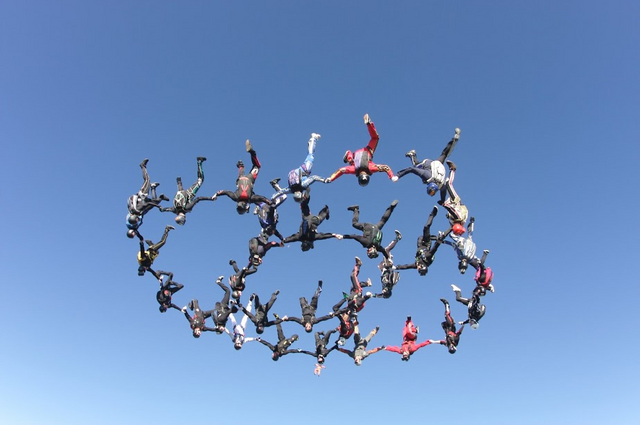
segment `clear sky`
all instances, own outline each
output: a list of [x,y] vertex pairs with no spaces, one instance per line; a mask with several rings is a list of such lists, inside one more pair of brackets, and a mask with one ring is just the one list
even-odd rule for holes
[[[257,2],[56,1],[0,1],[0,172],[4,219],[1,248],[3,287],[0,314],[0,424],[238,423],[294,424],[415,422],[419,423],[562,424],[639,423],[638,244],[638,163],[640,3],[632,1],[543,1]],[[141,187],[140,160],[149,158],[149,172],[163,194],[173,197],[177,175],[189,185],[196,177],[196,156],[207,156],[202,196],[234,187],[237,159],[249,163],[243,140],[251,139],[263,165],[255,191],[270,196],[270,181],[302,163],[310,133],[321,133],[313,172],[326,177],[342,165],[343,151],[363,147],[369,138],[361,117],[368,112],[382,135],[374,160],[398,170],[409,164],[403,153],[414,148],[420,158],[437,156],[458,126],[463,132],[451,158],[458,166],[455,185],[477,222],[474,237],[479,249],[491,249],[487,263],[496,271],[495,292],[484,298],[488,310],[478,330],[465,329],[455,356],[439,345],[426,347],[404,363],[396,353],[379,352],[358,367],[344,354],[332,352],[320,377],[313,376],[314,358],[292,354],[274,363],[267,348],[253,342],[236,352],[228,337],[209,333],[195,340],[184,317],[175,310],[160,315],[155,298],[157,283],[151,276],[137,277],[136,242],[125,237],[126,198]],[[183,226],[172,232],[154,265],[172,271],[185,288],[173,298],[181,306],[196,297],[209,309],[222,295],[214,278],[230,274],[229,258],[245,262],[248,239],[260,231],[255,215],[238,216],[231,200],[198,205]],[[304,254],[297,244],[270,251],[258,273],[248,278],[246,294],[282,291],[272,312],[297,316],[299,296],[311,297],[319,278],[325,282],[318,313],[325,314],[347,289],[355,255],[364,259],[361,277],[380,285],[377,265],[355,241],[326,240]],[[393,199],[400,202],[385,230],[385,244],[397,228],[405,235],[394,251],[397,264],[412,261],[415,242],[435,201],[414,175],[394,183],[376,174],[367,188],[360,188],[352,175],[312,189],[311,210],[316,212],[327,203],[332,217],[319,230],[353,234],[347,206],[359,203],[363,220],[375,222]],[[405,317],[411,313],[423,339],[441,339],[442,298],[450,298],[455,319],[463,320],[466,308],[452,300],[451,283],[471,292],[472,274],[459,275],[453,250],[442,246],[427,277],[404,271],[391,300],[371,299],[359,316],[362,332],[381,326],[371,345],[399,345]],[[285,236],[298,231],[299,207],[290,199],[280,209],[280,230]],[[153,211],[141,229],[145,238],[157,240],[173,216]],[[313,349],[313,340],[296,323],[287,323],[284,333],[301,335],[295,347]],[[432,230],[448,227],[442,209]],[[262,335],[274,343],[275,328]],[[317,325],[326,330],[337,322]]]

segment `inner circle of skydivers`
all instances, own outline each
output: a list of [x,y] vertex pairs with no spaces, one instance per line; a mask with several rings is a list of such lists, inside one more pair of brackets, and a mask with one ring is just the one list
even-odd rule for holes
[[[250,141],[246,140],[245,147],[251,158],[252,168],[246,173],[243,161],[237,161],[238,174],[235,191],[219,190],[212,196],[195,196],[204,182],[203,157],[197,157],[197,181],[185,191],[179,176],[172,207],[162,207],[160,202],[171,200],[163,194],[157,197],[156,190],[160,183],[152,183],[147,170],[148,158],[141,162],[143,184],[139,191],[127,198],[128,213],[126,217],[127,237],[139,239],[138,274],[142,277],[148,270],[161,284],[156,296],[161,314],[170,309],[180,310],[188,320],[194,337],[198,338],[206,331],[229,335],[235,349],[240,350],[245,342],[257,341],[269,348],[274,362],[286,354],[301,353],[317,358],[314,373],[319,375],[327,356],[335,350],[350,356],[358,366],[370,355],[383,350],[398,353],[405,362],[421,348],[431,344],[445,345],[450,354],[455,354],[465,324],[476,330],[485,312],[485,306],[481,301],[487,290],[494,293],[492,269],[484,264],[489,251],[484,249],[482,258],[476,257],[476,245],[472,238],[475,221],[453,186],[457,167],[449,158],[461,135],[458,128],[437,159],[418,160],[414,149],[406,153],[412,164],[394,175],[390,166],[374,163],[373,158],[380,138],[372,120],[367,113],[363,119],[371,138],[366,146],[353,152],[348,149],[343,158],[345,165],[326,178],[311,174],[316,146],[321,135],[313,132],[307,143],[307,155],[302,165],[288,172],[287,187],[281,187],[279,177],[270,182],[275,192],[270,198],[254,193],[254,187],[261,165]],[[167,226],[159,242],[146,241],[139,231],[145,215],[154,208],[176,214],[175,223],[184,226],[187,214],[201,201],[215,201],[221,195],[235,201],[237,214],[246,214],[252,203],[261,228],[259,234],[249,240],[249,258],[246,266],[240,268],[234,259],[229,261],[235,273],[228,277],[228,286],[223,283],[224,275],[215,281],[225,294],[212,310],[201,310],[197,298],[181,308],[172,302],[172,296],[185,286],[174,281],[172,272],[155,270],[151,267],[173,226]],[[384,257],[379,264],[381,287],[380,293],[364,292],[362,288],[372,286],[371,279],[360,281],[358,275],[363,262],[357,256],[351,275],[351,287],[333,307],[330,314],[316,317],[322,285],[320,280],[310,302],[304,297],[300,297],[301,317],[273,314],[274,320],[269,320],[269,313],[277,299],[279,291],[274,292],[266,304],[262,304],[257,294],[253,293],[245,307],[240,301],[248,276],[256,273],[266,254],[271,248],[298,241],[302,251],[314,249],[314,242],[330,238],[355,240],[364,247],[369,258]],[[317,227],[331,216],[327,204],[314,216],[309,206],[311,185],[317,181],[327,184],[345,174],[354,174],[362,187],[367,185],[375,172],[384,172],[394,182],[409,174],[416,174],[425,185],[429,196],[441,195],[438,204],[445,209],[450,228],[443,232],[431,233],[431,227],[439,206],[434,206],[419,237],[414,261],[406,264],[394,264],[392,251],[403,235],[395,229],[395,237],[386,247],[382,245],[383,229],[399,202],[394,199],[377,223],[361,222],[359,205],[347,207],[353,213],[352,226],[363,234],[320,233]],[[368,344],[378,331],[378,326],[364,338],[360,335],[358,316],[370,298],[389,298],[400,279],[400,270],[416,269],[420,276],[426,275],[441,245],[451,245],[459,261],[458,270],[463,275],[470,264],[475,271],[475,285],[470,298],[463,297],[461,288],[452,283],[456,300],[467,307],[467,318],[457,323],[462,326],[457,330],[447,299],[440,299],[445,307],[445,320],[441,325],[445,335],[443,340],[427,339],[418,343],[419,330],[408,315],[402,334],[402,344],[398,346],[379,346],[368,350]],[[338,327],[315,332],[315,351],[291,347],[298,339],[297,333],[285,338],[281,322],[296,322],[311,334],[314,325],[338,318]],[[279,217],[277,209],[287,198],[289,193],[300,206],[302,222],[297,233],[284,238],[277,228]],[[245,337],[245,330],[249,320],[253,323],[257,334],[262,335],[267,327],[276,326],[278,340],[273,344],[259,337]],[[342,348],[353,335],[353,350]],[[239,323],[234,316],[240,309],[245,314]],[[278,237],[279,242],[268,240],[272,236]],[[206,325],[207,318],[212,320],[211,326]],[[450,170],[447,177],[444,162]],[[230,319],[231,331],[226,326]],[[331,343],[334,333],[337,338]]]

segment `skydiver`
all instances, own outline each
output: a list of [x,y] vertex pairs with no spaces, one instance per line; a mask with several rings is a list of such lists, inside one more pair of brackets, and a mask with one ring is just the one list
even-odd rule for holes
[[266,341],[261,339],[260,337],[256,338],[257,341],[266,346],[272,351],[272,360],[275,361],[279,360],[279,358],[287,354],[294,353],[300,353],[303,351],[300,349],[294,349],[290,350],[288,349],[294,342],[298,340],[298,336],[296,333],[289,338],[285,338],[280,321],[276,325],[278,338],[278,342],[274,345]]
[[375,348],[371,350],[367,350],[368,344],[372,338],[378,331],[379,327],[374,328],[364,339],[360,335],[358,325],[355,326],[354,340],[355,346],[353,350],[349,350],[339,347],[338,346],[337,350],[346,354],[353,358],[356,366],[360,366],[363,360],[370,355],[375,353],[386,348],[384,345]]
[[277,225],[279,220],[279,216],[276,208],[283,203],[287,198],[287,194],[281,194],[272,199],[272,204],[262,202],[257,205],[254,210],[254,215],[257,215],[262,229],[262,233],[268,238],[269,236],[274,235],[282,241],[283,237],[277,229]]
[[279,179],[272,180],[271,184],[277,192],[272,196],[272,200],[278,196],[289,192],[293,193],[294,202],[302,202],[304,195],[304,191],[309,189],[310,185],[316,181],[320,181],[324,183],[330,183],[330,178],[325,179],[316,175],[310,175],[314,160],[314,153],[317,141],[321,138],[320,134],[312,133],[308,143],[308,154],[303,164],[299,167],[289,172],[288,177],[288,187],[282,188],[278,186]]
[[371,175],[376,172],[383,172],[387,173],[388,177],[394,181],[397,181],[398,177],[394,176],[391,168],[387,165],[376,164],[372,160],[379,141],[379,136],[375,128],[373,121],[371,121],[368,114],[364,114],[364,122],[367,126],[371,138],[367,146],[354,152],[347,150],[342,161],[350,165],[348,165],[339,169],[331,175],[328,180],[329,182],[333,181],[344,174],[352,174],[356,175],[358,179],[358,183],[362,186],[368,185]]
[[451,286],[456,295],[456,301],[468,306],[468,318],[464,321],[458,323],[462,325],[469,323],[472,329],[477,329],[479,326],[479,321],[484,315],[486,310],[485,305],[481,303],[479,291],[475,290],[474,291],[471,299],[465,298],[461,296],[461,292],[460,288],[452,284]]
[[237,203],[236,210],[241,215],[249,212],[250,204],[252,203],[257,204],[261,202],[271,204],[270,200],[264,196],[253,193],[255,180],[257,179],[261,165],[253,148],[249,140],[246,140],[246,151],[251,154],[252,168],[248,174],[244,174],[245,167],[243,162],[239,160],[236,165],[238,169],[238,177],[236,181],[236,191],[234,192],[223,190],[218,191],[213,197],[214,201],[219,196],[226,196]]
[[322,280],[318,281],[318,286],[312,298],[310,304],[304,296],[299,298],[302,314],[301,318],[284,316],[283,321],[293,321],[302,325],[307,333],[312,333],[313,325],[330,319],[334,317],[334,314],[330,314],[317,318],[316,317],[316,312],[318,303],[318,299],[322,291]]
[[484,296],[486,293],[486,289],[493,293],[494,292],[494,288],[492,284],[492,280],[494,276],[494,274],[490,267],[486,267],[484,263],[488,254],[489,254],[489,250],[484,250],[483,255],[479,262],[474,279],[477,285],[476,289],[479,293],[480,296]]
[[381,251],[387,260],[391,260],[389,254],[384,247],[381,246],[383,236],[382,229],[390,217],[398,202],[397,200],[394,200],[384,213],[379,222],[375,224],[366,222],[367,223],[359,223],[359,205],[354,205],[347,208],[348,210],[353,211],[352,226],[356,229],[364,231],[362,235],[343,235],[343,239],[354,239],[367,249],[367,254],[369,258],[376,258]]
[[278,290],[273,293],[269,301],[265,304],[260,303],[258,295],[254,293],[250,296],[250,301],[253,301],[255,309],[253,313],[248,309],[241,305],[239,307],[249,318],[256,326],[256,332],[261,335],[264,331],[264,328],[274,325],[281,322],[281,318],[274,321],[268,321],[268,313],[275,302],[280,291]]
[[443,303],[445,308],[445,321],[441,323],[441,325],[445,333],[445,340],[438,341],[442,345],[446,345],[450,354],[454,354],[457,350],[457,346],[459,342],[460,336],[464,328],[464,323],[460,329],[456,331],[456,325],[455,320],[451,317],[450,312],[450,307],[449,303],[446,299],[442,298],[440,299]]
[[340,324],[335,330],[339,332],[339,338],[336,345],[344,345],[347,339],[348,339],[353,335],[355,328],[357,324],[357,319],[352,318],[352,316],[347,312],[345,312],[340,314],[336,314],[339,320]]
[[[446,162],[449,168],[449,176],[446,180],[444,188],[447,190],[441,190],[441,199],[437,202],[447,210],[447,217],[452,227],[453,232],[459,235],[464,233],[464,225],[468,217],[468,210],[465,204],[462,203],[460,198],[453,186],[455,176],[457,167],[452,161],[448,160]],[[445,201],[445,197],[448,192],[449,196]]]
[[225,292],[221,301],[215,303],[215,306],[211,316],[213,319],[216,326],[215,331],[219,334],[224,332],[227,320],[231,313],[237,312],[237,306],[233,300],[230,307],[230,299],[231,291],[222,281],[224,277],[219,275],[215,283]]
[[228,262],[233,268],[236,274],[229,276],[229,285],[232,291],[232,297],[237,300],[241,297],[242,293],[245,289],[246,286],[245,277],[257,272],[257,269],[252,264],[250,268],[244,267],[242,269],[238,268],[237,263],[233,259]]
[[274,247],[285,247],[283,242],[268,241],[267,236],[261,233],[259,236],[249,239],[249,266],[257,267],[262,264],[264,257],[269,250]]
[[310,211],[309,202],[308,189],[300,205],[302,218],[302,222],[299,228],[298,232],[285,238],[283,241],[285,244],[290,242],[301,241],[301,251],[307,251],[314,248],[314,241],[332,238],[343,239],[342,235],[333,233],[318,233],[317,228],[325,219],[329,221],[330,215],[329,208],[326,204],[317,215],[312,215]]
[[[238,325],[233,312],[228,316],[233,325],[233,334],[225,327],[225,331],[230,337],[233,343],[236,350],[240,350],[245,342],[251,342],[257,339],[253,337],[245,337],[246,324],[249,317],[245,314]],[[252,307],[252,300],[247,305],[246,309],[250,312]]]
[[435,160],[425,159],[418,163],[415,150],[411,150],[405,154],[412,161],[412,166],[401,170],[397,174],[397,178],[401,178],[411,172],[421,178],[423,183],[427,186],[427,192],[430,196],[434,196],[438,191],[442,189],[445,182],[445,171],[443,163],[448,157],[457,143],[460,133],[460,129],[456,128],[455,134],[445,147],[440,156]]
[[321,373],[322,369],[324,369],[327,367],[321,364],[317,363],[315,366],[314,371],[314,375],[318,376],[319,377]]
[[[150,240],[144,240],[141,234],[136,229],[134,233],[139,239],[140,249],[137,256],[139,266],[138,271],[138,275],[143,276],[147,270],[157,279],[160,279],[159,275],[151,268],[152,264],[159,254],[159,250],[165,243],[170,230],[174,230],[174,226],[166,226],[163,236],[159,242],[155,244]],[[145,241],[148,246],[148,250],[145,250]]]
[[[435,258],[435,254],[448,232],[437,237],[430,235],[430,228],[434,218],[438,212],[438,207],[435,205],[423,229],[423,234],[417,238],[417,250],[415,256],[415,263],[394,266],[397,270],[416,269],[421,276],[428,274],[428,268],[433,262]],[[435,242],[432,247],[432,241],[436,241]]]
[[[363,295],[362,286],[367,287],[371,286],[371,282],[369,278],[367,281],[361,282],[358,280],[359,272],[362,262],[359,257],[355,257],[355,265],[350,276],[351,283],[352,285],[349,294],[343,293],[343,298],[332,307],[334,315],[339,315],[346,312],[352,317],[356,317],[358,312],[360,312],[364,307],[367,300],[374,296],[370,291]],[[339,308],[347,301],[347,306],[342,309]]]
[[210,317],[215,312],[214,310],[204,311],[201,310],[197,299],[194,299],[188,303],[188,308],[194,312],[194,317],[190,316],[187,310],[187,306],[184,306],[181,310],[190,324],[194,338],[199,338],[202,332],[207,331],[216,331],[216,328],[210,328],[205,325],[206,319]]
[[402,355],[402,361],[410,361],[410,356],[421,348],[431,344],[439,342],[440,341],[428,340],[420,343],[416,343],[419,330],[413,323],[410,316],[408,316],[403,329],[403,340],[401,346],[388,346],[384,349],[387,351],[398,353]]
[[331,335],[337,330],[333,329],[326,332],[323,331],[315,332],[315,342],[316,348],[315,352],[303,351],[302,352],[309,355],[315,356],[319,364],[322,365],[329,353],[338,347],[337,343],[332,346],[331,348],[327,349]]
[[[162,313],[166,312],[169,308],[173,308],[180,311],[182,309],[176,305],[172,303],[172,295],[184,287],[184,285],[173,281],[173,273],[169,272],[161,271],[157,271],[159,278],[160,284],[160,288],[156,295],[156,299],[160,305],[159,310]],[[168,277],[167,281],[163,283],[162,274]]]
[[161,211],[166,212],[172,212],[176,214],[175,220],[177,224],[184,225],[186,221],[186,213],[190,213],[197,203],[201,201],[211,201],[215,199],[212,197],[197,197],[195,196],[204,181],[204,176],[202,164],[207,159],[204,157],[197,157],[197,180],[191,187],[186,190],[184,190],[181,177],[177,177],[177,191],[173,201],[173,207],[160,208]]
[[[151,183],[146,167],[149,160],[145,158],[139,166],[142,170],[143,184],[141,188],[137,193],[130,196],[127,201],[128,211],[126,219],[126,225],[128,229],[127,236],[132,239],[135,235],[135,231],[142,224],[143,216],[154,207],[160,208],[160,203],[164,200],[168,201],[170,199],[163,194],[158,197],[156,195],[156,188],[160,183]],[[149,192],[151,192],[151,198],[149,198]]]
[[449,233],[449,237],[454,241],[444,240],[441,243],[451,246],[455,251],[459,261],[458,268],[461,274],[465,273],[469,265],[470,265],[477,270],[480,264],[480,259],[476,255],[476,244],[474,243],[472,238],[474,229],[475,218],[471,217],[467,226],[467,238],[461,236],[462,233],[457,234],[452,231]]

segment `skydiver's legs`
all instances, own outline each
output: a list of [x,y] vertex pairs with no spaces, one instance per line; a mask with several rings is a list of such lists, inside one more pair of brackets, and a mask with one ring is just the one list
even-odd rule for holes
[[[271,297],[267,304],[265,306],[265,312],[268,312],[271,308],[275,302],[280,291],[278,290],[274,292]],[[256,296],[256,301],[257,299],[257,294]]]
[[221,301],[222,305],[228,305],[230,298],[231,292],[229,288],[223,283],[220,281],[216,281],[216,284],[222,288],[224,292],[224,295]]
[[[140,167],[142,171],[143,180],[143,184],[139,192],[139,195],[143,200],[148,196],[150,188],[150,179],[147,171],[146,166],[148,159],[144,159],[140,165]],[[155,198],[155,196],[152,197]]]
[[382,229],[390,217],[393,212],[393,211],[397,205],[398,201],[394,200],[391,204],[385,211],[385,212],[381,218],[381,219],[377,224],[377,228]]
[[236,261],[232,259],[232,260],[229,261],[229,263],[233,268],[235,273],[239,273],[240,271],[240,270],[237,265]]
[[438,212],[438,210],[437,206],[434,206],[423,229],[423,236],[422,234],[423,242],[422,242],[426,247],[428,242],[429,241],[430,241],[431,234],[430,233],[430,228],[434,219]]
[[204,175],[202,165],[202,163],[207,159],[203,157],[198,157],[197,162],[198,171],[197,174],[197,180],[188,190],[187,188],[188,199],[192,199],[198,191],[204,180]]
[[377,327],[371,331],[364,339],[367,344],[369,343],[371,339],[377,332],[379,328]]
[[365,117],[365,123],[367,126],[368,131],[371,138],[367,146],[371,153],[371,157],[375,153],[379,140],[379,136],[377,131],[373,122],[369,120],[368,113]]
[[180,192],[184,190],[183,188],[183,184],[180,176],[176,178],[177,187],[177,191]]
[[318,281],[318,286],[312,298],[310,306],[315,310],[317,310],[318,300],[320,295],[322,291],[322,281]]
[[361,260],[357,257],[356,258],[356,262],[354,267],[350,276],[350,278],[352,285],[352,292],[357,293],[361,293],[362,289],[358,279],[360,266],[362,265],[362,264]]
[[[166,226],[165,229],[162,239],[157,243],[155,244],[150,244],[149,248],[147,249],[150,251],[156,251],[156,252],[165,244],[169,231],[174,229],[174,227],[170,226]],[[149,242],[148,240],[147,243]]]
[[440,155],[437,160],[444,164],[445,161],[451,153],[457,143],[458,139],[457,137],[453,137],[447,144]]
[[316,217],[318,218],[316,225],[320,225],[325,219],[329,220],[330,214],[329,208],[326,204],[320,211]]
[[299,300],[302,311],[303,310],[309,305],[305,297],[300,297]]
[[278,321],[276,324],[278,339],[278,341],[281,341],[286,339],[284,335],[281,323]]
[[360,223],[359,220],[359,206],[356,205],[348,207],[348,211],[349,210],[353,211],[352,223],[352,227],[353,227],[359,230],[364,230],[364,223]]

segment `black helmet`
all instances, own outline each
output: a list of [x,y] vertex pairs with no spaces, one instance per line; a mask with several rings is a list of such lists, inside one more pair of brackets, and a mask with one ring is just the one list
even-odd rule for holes
[[129,238],[133,238],[135,235],[135,231],[131,229],[127,231],[127,237]]
[[369,175],[364,172],[363,172],[358,175],[358,182],[360,185],[361,186],[367,186],[370,178]]
[[249,210],[249,205],[247,202],[241,201],[237,203],[236,209],[239,215],[240,213],[241,215],[247,213]]

